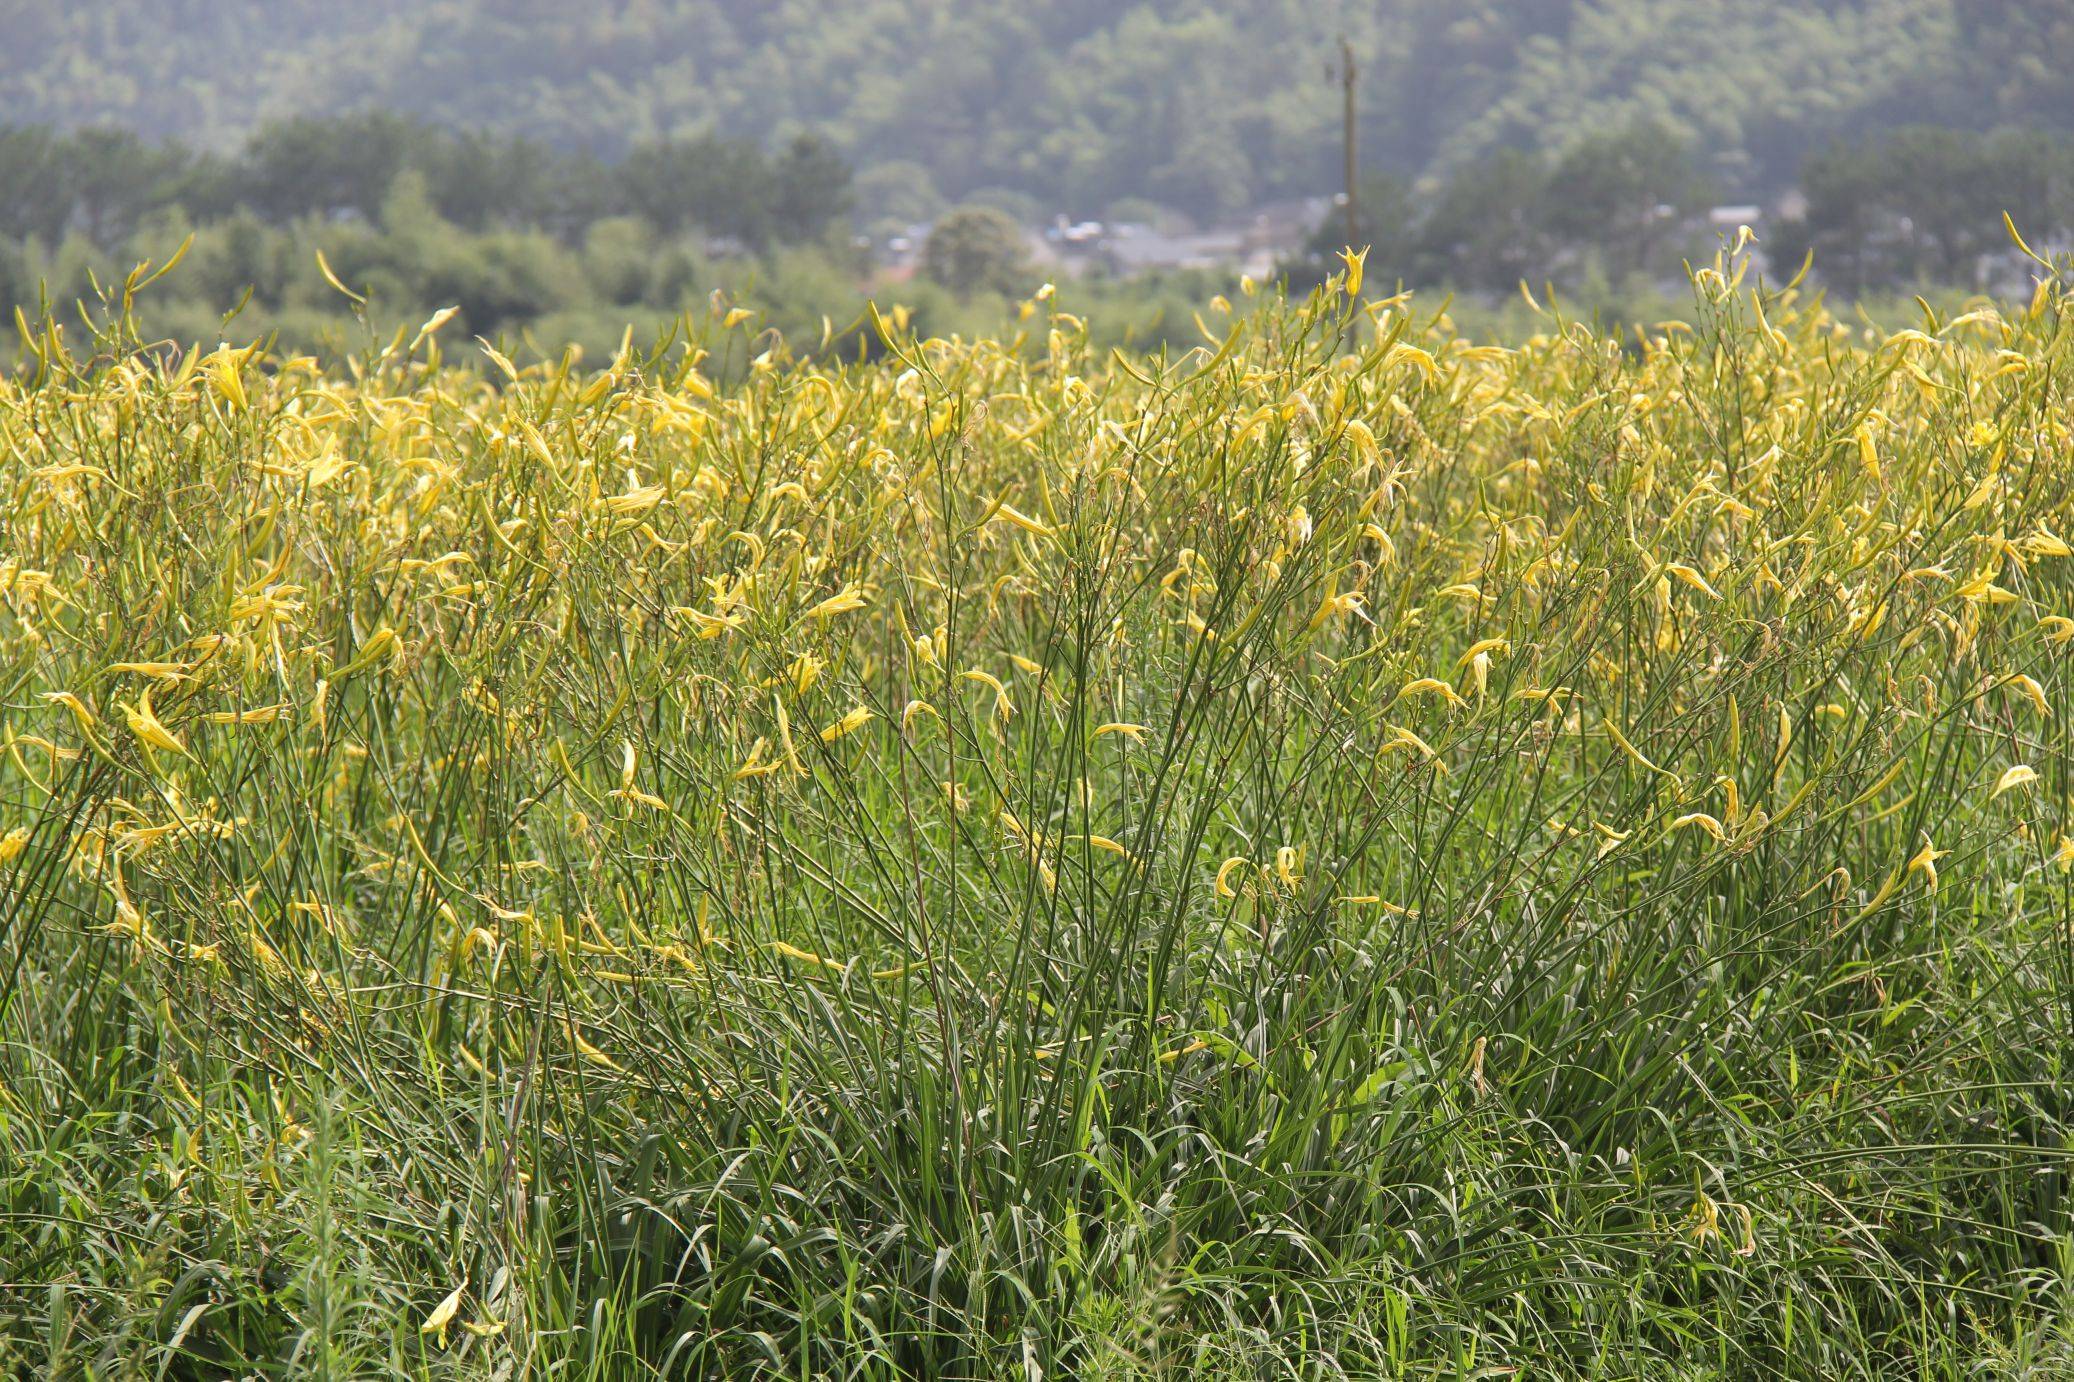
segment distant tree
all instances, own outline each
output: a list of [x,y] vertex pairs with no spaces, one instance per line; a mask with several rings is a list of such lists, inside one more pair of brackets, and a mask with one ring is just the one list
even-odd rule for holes
[[730,236],[753,248],[762,246],[772,235],[772,166],[760,148],[752,142],[706,135],[686,140],[669,140],[637,146],[621,166],[619,179],[627,206],[664,234],[699,228],[713,234]]
[[[1402,264],[1412,249],[1418,213],[1410,188],[1403,180],[1385,171],[1365,170],[1357,186],[1357,236],[1360,244],[1374,249],[1369,264],[1371,273],[1387,262]],[[1316,229],[1307,247],[1312,255],[1321,259],[1348,245],[1347,221],[1344,204],[1336,204]]]
[[1551,238],[1540,220],[1549,183],[1547,169],[1539,158],[1522,150],[1506,149],[1460,170],[1445,184],[1420,224],[1413,249],[1411,278],[1426,283],[1442,283],[1500,291],[1549,270]]
[[1892,181],[1885,203],[1906,220],[1907,259],[1913,276],[1973,287],[1980,256],[2008,248],[2002,213],[2044,235],[2054,228],[2042,224],[2049,206],[2046,176],[2050,154],[2044,143],[2017,132],[1985,137],[1964,131],[1917,126],[1898,129],[1887,142],[1881,158]]
[[1004,212],[984,206],[965,206],[949,212],[932,228],[923,250],[923,270],[930,279],[959,294],[987,291],[1011,295],[1025,287],[1027,252],[1022,227]]
[[[558,184],[565,159],[584,156],[561,156],[531,140],[472,130],[419,141],[412,161],[425,172],[434,201],[444,218],[475,230],[490,226],[546,226],[561,209]],[[610,206],[592,206],[592,216],[609,214]]]
[[110,249],[126,240],[146,213],[170,203],[190,156],[178,145],[153,146],[127,130],[96,126],[68,135],[60,151],[63,173],[57,184],[59,200],[68,207],[68,219],[91,243]]
[[[240,210],[231,216],[197,231],[196,242],[180,271],[179,282],[183,289],[219,311],[229,309],[250,287],[254,302],[275,306],[284,299],[288,285],[302,267],[292,253],[290,232],[266,225],[248,210]],[[336,299],[328,286],[324,291]]]
[[637,213],[628,201],[622,169],[591,155],[564,155],[553,160],[546,173],[540,226],[568,243],[578,241],[593,222],[604,218]]
[[92,0],[92,4],[12,1],[0,50],[0,116],[68,127],[108,120],[210,142],[245,131],[286,102],[315,119],[335,119],[356,105],[415,113],[444,126],[522,131],[554,147],[623,154],[633,130],[672,131],[795,122],[837,130],[860,169],[888,159],[914,160],[958,200],[988,182],[1008,182],[1053,208],[1091,211],[1122,195],[1149,195],[1200,217],[1336,185],[1340,110],[1323,72],[1344,33],[1358,60],[1361,149],[1375,162],[1433,178],[1515,144],[1556,155],[1635,110],[1656,111],[1690,133],[1711,167],[1733,175],[1737,198],[1781,189],[1810,149],[1913,121],[2074,131],[2066,74],[2074,57],[2074,7],[2065,0],[1589,0],[1402,0],[1322,6],[1297,0],[1220,4],[1102,0],[843,0],[810,25],[788,21],[796,7],[742,0],[645,0],[600,7],[521,0],[325,3],[321,0]]
[[636,217],[615,217],[597,221],[587,230],[581,251],[584,271],[596,294],[608,302],[630,305],[646,300],[651,282],[650,268],[655,256],[654,234],[645,222]]
[[1111,225],[1135,224],[1148,226],[1162,233],[1185,234],[1196,230],[1196,222],[1186,214],[1151,198],[1140,195],[1126,195],[1115,199],[1102,209],[1101,219]]
[[773,236],[782,241],[797,243],[821,239],[830,227],[849,215],[853,205],[851,169],[831,144],[812,134],[800,134],[790,141],[771,165],[769,220]]
[[[1394,175],[1377,170],[1364,171],[1358,186],[1358,241],[1369,249],[1366,272],[1368,282],[1380,289],[1415,277],[1423,268],[1420,233],[1421,209],[1408,184]],[[1336,203],[1315,229],[1300,255],[1278,266],[1293,292],[1303,293],[1321,285],[1342,267],[1337,254],[1347,246],[1347,222],[1344,205]]]
[[0,239],[0,310],[18,305],[31,312],[36,304],[37,281],[24,248],[14,240]]
[[1704,208],[1709,188],[1693,164],[1687,144],[1661,124],[1646,120],[1583,138],[1558,160],[1548,176],[1542,197],[1541,222],[1549,232],[1573,251],[1593,250],[1615,274],[1656,267],[1660,251],[1690,215]]
[[1875,227],[1883,227],[1891,214],[1882,204],[1884,171],[1873,149],[1833,143],[1809,155],[1802,163],[1800,177],[1807,208],[1800,217],[1782,222],[1769,238],[1768,248],[1776,263],[1794,265],[1814,254],[1822,281],[1846,292],[1856,292],[1876,282],[1891,280],[1897,271],[1890,247],[1873,244]]
[[424,268],[417,287],[422,304],[458,304],[470,332],[491,333],[528,322],[547,312],[577,302],[585,295],[579,268],[553,239],[535,231],[502,230],[475,237],[462,246],[463,252],[438,253]]
[[1241,209],[1254,198],[1260,175],[1247,158],[1226,117],[1214,117],[1206,110],[1200,123],[1187,123],[1165,159],[1148,172],[1144,185],[1157,199],[1196,215],[1212,217]]
[[63,235],[70,217],[71,197],[64,185],[66,173],[63,143],[47,125],[0,128],[0,235],[16,242],[33,236],[50,245]]
[[1849,292],[1930,281],[1974,287],[1982,256],[2008,248],[2001,217],[2006,211],[2026,234],[2049,240],[2074,228],[2074,145],[2033,132],[2007,131],[1990,135],[1911,125],[1870,141],[1831,144],[1806,158],[1800,180],[1807,203],[1805,217],[1781,227],[1773,252],[1794,261],[1812,251],[1816,270],[1827,284]]
[[1046,212],[1045,204],[1029,193],[1008,186],[990,185],[972,191],[963,198],[962,205],[969,207],[985,207],[997,210],[1020,225],[1035,224],[1044,219]]
[[853,195],[861,213],[873,227],[895,232],[915,224],[930,221],[944,211],[945,201],[928,169],[919,163],[905,160],[896,160],[875,165],[860,172],[853,181]]
[[241,200],[263,218],[278,225],[308,215],[331,217],[349,213],[373,221],[398,174],[410,163],[414,145],[428,137],[425,131],[398,117],[379,111],[344,117],[299,117],[262,126],[247,143],[243,156]]
[[243,209],[243,168],[237,160],[212,151],[193,154],[172,177],[166,189],[168,203],[179,207],[196,223],[211,223],[233,216]]

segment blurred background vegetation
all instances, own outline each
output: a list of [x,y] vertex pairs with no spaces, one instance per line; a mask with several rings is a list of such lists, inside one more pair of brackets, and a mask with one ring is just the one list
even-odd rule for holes
[[0,118],[70,127],[106,122],[227,152],[266,119],[377,108],[617,158],[650,141],[710,131],[778,144],[799,130],[819,132],[855,168],[912,163],[953,201],[1005,187],[1083,217],[1137,195],[1201,216],[1337,185],[1339,112],[1322,69],[1345,34],[1363,71],[1361,144],[1376,165],[1412,177],[1458,168],[1510,147],[1556,155],[1586,134],[1653,118],[1687,138],[1728,193],[1747,199],[1786,186],[1810,151],[1907,122],[1986,130],[2002,123],[2074,129],[2066,86],[2074,13],[2063,0],[1691,0],[1248,0],[1140,0],[843,0],[610,0],[582,7],[539,0],[110,0],[76,6],[12,0],[0,5]]
[[[1463,324],[1506,332],[1518,284],[1556,285],[1578,313],[1641,322],[1682,311],[1680,263],[1734,230],[1718,212],[1747,205],[1777,278],[1814,252],[1817,283],[1854,301],[2015,287],[1996,271],[2005,209],[2037,244],[2062,249],[2074,235],[2073,10],[2062,0],[1749,0],[1398,0],[1388,4],[946,0],[936,4],[638,0],[571,8],[535,0],[152,0],[68,7],[0,1],[0,305],[90,302],[95,285],[196,235],[188,262],[154,294],[147,326],[179,338],[212,338],[241,303],[240,326],[318,348],[357,331],[314,263],[319,248],[385,328],[458,304],[468,330],[513,342],[609,344],[721,296],[757,309],[795,341],[845,344],[867,294],[906,303],[932,332],[998,328],[1019,295],[1064,271],[1043,261],[1045,224],[1094,218],[1180,228],[1234,223],[1277,203],[1326,197],[1340,186],[1340,109],[1330,65],[1344,35],[1359,67],[1360,241],[1375,243],[1368,280],[1450,292]],[[1236,282],[1237,269],[1097,267],[1073,294],[1112,343],[1199,342],[1192,308]],[[1347,229],[1334,209],[1275,263],[1299,288],[1322,274]],[[955,247],[920,242],[949,212]],[[1001,217],[1023,229],[1032,257],[1006,240]]]

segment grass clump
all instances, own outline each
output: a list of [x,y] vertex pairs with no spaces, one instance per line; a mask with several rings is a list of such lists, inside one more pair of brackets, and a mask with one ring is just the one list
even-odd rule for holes
[[91,354],[31,330],[28,368],[0,392],[0,1350],[15,1367],[71,1375],[1103,1377],[2043,1375],[2066,1368],[2069,975],[2070,343],[2063,290],[1894,330],[1850,327],[1723,259],[1696,277],[1690,322],[1618,342],[1552,316],[1515,350],[1470,344],[1406,299],[1261,301],[1212,348],[1170,359],[1101,354],[1054,300],[1032,301],[1022,341],[917,339],[885,319],[876,361],[808,364],[737,319],[595,370],[441,351],[436,327],[369,348],[338,374],[254,349],[143,350],[121,297]]

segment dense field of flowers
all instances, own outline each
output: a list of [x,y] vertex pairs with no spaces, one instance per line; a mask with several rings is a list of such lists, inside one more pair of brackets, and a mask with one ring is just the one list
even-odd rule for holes
[[525,368],[428,324],[331,369],[257,349],[145,349],[116,293],[98,342],[22,325],[21,363],[0,401],[0,1358],[69,1376],[1699,1376],[1955,1376],[2074,1365],[2061,1331],[2074,1271],[2068,1212],[2074,594],[2074,319],[2048,269],[2033,301],[1875,326],[1750,281],[1728,253],[1696,275],[1690,320],[1610,337],[1558,317],[1516,350],[1459,340],[1430,305],[1360,296],[1360,265],[1302,304],[1261,290],[1204,307],[1205,348],[1177,359],[1101,356],[1047,290],[1014,340],[915,340],[889,311],[864,362],[797,350],[730,312],[654,348]]

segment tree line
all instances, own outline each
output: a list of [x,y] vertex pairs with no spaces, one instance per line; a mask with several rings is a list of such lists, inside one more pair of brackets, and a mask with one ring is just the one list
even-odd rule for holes
[[1337,174],[1338,92],[1324,69],[1346,38],[1360,66],[1360,146],[1377,162],[1416,180],[1446,175],[1508,147],[1556,156],[1585,136],[1648,115],[1690,141],[1727,200],[1751,200],[1784,187],[1809,151],[1914,120],[1960,127],[2020,123],[2074,132],[2066,74],[2074,60],[2074,7],[2061,0],[1423,0],[1324,5],[1305,0],[1210,4],[1197,0],[846,0],[837,6],[754,0],[647,0],[578,5],[508,0],[95,0],[94,4],[14,3],[0,50],[0,119],[46,119],[69,128],[108,121],[228,149],[270,114],[396,110],[445,126],[479,125],[617,159],[645,142],[698,129],[781,140],[796,129],[819,130],[863,173],[897,162],[922,171],[948,204],[1009,188],[1076,217],[1102,217],[1119,197],[1145,196],[1201,219],[1328,185]]
[[[614,343],[629,320],[647,329],[710,300],[716,289],[762,309],[792,337],[814,337],[859,315],[875,268],[850,232],[860,193],[834,147],[805,133],[769,145],[713,134],[638,142],[618,157],[556,150],[525,137],[440,128],[386,113],[269,123],[229,155],[107,128],[0,127],[0,308],[91,300],[94,288],[194,237],[181,271],[154,291],[153,321],[170,336],[216,338],[231,307],[248,313],[240,330],[277,328],[306,343],[347,323],[341,298],[316,266],[316,251],[391,322],[458,305],[461,329],[486,335],[533,330],[540,338]],[[1523,280],[1565,287],[1572,302],[1650,319],[1676,311],[1681,262],[1710,254],[1716,232],[1703,213],[1722,192],[1699,152],[1667,124],[1643,120],[1603,129],[1555,155],[1508,147],[1421,181],[1372,172],[1358,190],[1355,239],[1371,245],[1368,280],[1503,299]],[[1876,137],[1817,148],[1802,165],[1802,215],[1763,220],[1763,247],[1776,271],[1789,272],[1812,250],[1817,280],[1848,295],[1994,285],[2005,209],[2039,248],[2074,246],[2074,139],[2034,130],[1972,132],[1906,125]],[[929,327],[983,330],[1005,302],[1058,271],[1026,262],[1027,230],[1001,214],[970,205],[941,212],[916,280],[876,290],[909,304]],[[1190,339],[1191,306],[1228,287],[1220,276],[1196,274],[1133,283],[1095,278],[1077,286],[1078,300],[1123,339]],[[1338,210],[1287,268],[1297,291],[1328,273],[1349,228]]]
[[208,338],[233,306],[257,329],[282,328],[303,342],[336,335],[345,322],[342,301],[315,264],[320,249],[336,273],[372,298],[385,318],[459,305],[463,328],[485,334],[536,327],[571,339],[612,340],[631,317],[665,320],[721,288],[757,292],[802,328],[856,295],[861,268],[850,245],[851,170],[827,142],[804,132],[774,146],[712,134],[639,143],[617,158],[554,149],[524,137],[439,128],[386,112],[336,118],[297,118],[263,125],[230,155],[113,128],[0,127],[0,307],[70,306],[144,258],[160,261],[191,235],[182,268],[154,294],[153,317],[169,334]]
[[[1380,172],[1367,175],[1358,188],[1353,234],[1372,248],[1367,272],[1373,280],[1503,293],[1523,282],[1608,286],[1635,279],[1676,280],[1684,260],[1711,252],[1713,238],[1735,228],[1710,226],[1702,214],[1723,194],[1691,147],[1663,124],[1644,120],[1587,136],[1558,156],[1505,148],[1421,186]],[[1803,160],[1795,194],[1756,209],[1773,270],[1793,273],[1811,252],[1814,280],[1845,295],[1926,287],[1972,290],[1991,287],[1997,259],[2013,250],[2001,220],[2004,211],[2036,244],[2067,250],[2074,239],[2074,137],[2014,127],[1985,133],[1911,124],[1873,136],[1821,146]],[[1322,224],[1297,272],[1321,277],[1350,232],[1343,207]]]
[[383,111],[339,117],[299,117],[262,125],[231,156],[193,148],[178,140],[149,142],[131,130],[102,126],[62,132],[41,124],[0,128],[0,237],[54,244],[75,232],[105,250],[121,245],[151,216],[175,210],[199,225],[243,215],[273,227],[308,219],[375,222],[401,176],[416,174],[438,215],[466,230],[536,228],[572,244],[594,223],[616,216],[637,215],[662,234],[696,231],[731,238],[750,250],[816,241],[844,222],[851,208],[850,167],[826,140],[802,132],[772,151],[753,140],[709,134],[635,144],[618,160],[555,149],[526,137],[441,128]]

